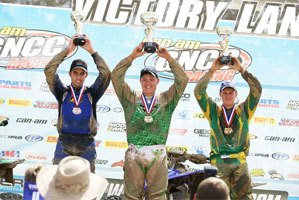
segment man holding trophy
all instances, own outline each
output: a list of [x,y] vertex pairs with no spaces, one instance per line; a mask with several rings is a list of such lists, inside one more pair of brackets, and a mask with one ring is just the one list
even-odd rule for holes
[[95,161],[96,155],[94,138],[97,133],[97,128],[96,105],[98,101],[104,93],[110,82],[111,73],[106,63],[100,55],[95,51],[89,38],[84,34],[84,44],[80,43],[80,47],[88,52],[92,57],[99,73],[94,83],[90,87],[84,86],[84,82],[88,74],[86,62],[80,59],[74,59],[70,67],[69,74],[72,83],[68,86],[65,86],[61,81],[57,72],[59,66],[69,54],[71,54],[78,47],[75,42],[79,35],[72,36],[72,38],[68,46],[62,51],[53,57],[53,58],[47,65],[44,70],[46,76],[46,80],[49,86],[50,90],[58,101],[58,118],[57,129],[59,135],[54,155],[53,164],[57,164],[64,158],[68,156],[80,156],[90,161],[91,171],[95,173]]
[[[172,114],[177,105],[179,100],[185,89],[188,82],[188,78],[182,68],[169,53],[166,48],[157,48],[156,52],[158,56],[166,59],[174,76],[174,82],[168,90],[160,94],[156,94],[156,89],[159,82],[159,78],[155,68],[143,68],[140,72],[140,81],[142,92],[135,92],[125,81],[125,74],[128,69],[136,58],[145,54],[144,47],[144,42],[135,47],[129,56],[121,60],[112,72],[112,82],[116,93],[124,110],[126,123],[127,141],[129,146],[125,154],[124,173],[124,199],[140,199],[144,196],[148,199],[166,199],[168,169],[167,166],[167,158],[165,144],[167,140]],[[146,192],[144,190],[146,184]]]
[[[262,91],[261,85],[257,79],[245,69],[242,66],[238,59],[234,57],[230,57],[230,62],[222,62],[227,59],[224,59],[221,54],[212,64],[211,68],[198,82],[195,88],[194,93],[200,107],[205,116],[209,121],[211,130],[210,139],[211,150],[210,154],[211,164],[218,168],[218,176],[226,182],[230,189],[230,193],[231,199],[253,199],[251,192],[251,179],[247,164],[246,157],[248,156],[250,144],[249,127],[249,123],[257,107]],[[238,93],[234,83],[229,81],[222,82],[220,87],[219,94],[222,100],[223,104],[220,106],[209,97],[207,93],[207,87],[210,80],[217,71],[223,66],[227,66],[231,69],[237,70],[245,81],[249,84],[250,91],[245,101],[239,104],[234,104]]]

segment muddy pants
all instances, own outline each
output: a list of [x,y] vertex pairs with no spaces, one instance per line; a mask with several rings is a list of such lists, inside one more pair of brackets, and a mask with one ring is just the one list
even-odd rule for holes
[[145,195],[147,200],[166,200],[166,194],[168,181],[167,176],[168,176],[167,159],[166,150],[164,145],[145,146],[138,148],[133,145],[130,145],[125,154],[124,175],[124,200],[136,200],[140,199]]

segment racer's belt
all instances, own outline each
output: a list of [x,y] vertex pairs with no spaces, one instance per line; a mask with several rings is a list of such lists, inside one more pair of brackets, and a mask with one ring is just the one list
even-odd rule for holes
[[[228,159],[238,159],[241,163],[245,163],[246,161],[246,156],[244,152],[238,152],[240,153],[235,153],[226,155],[222,155],[216,156],[213,158],[212,157],[211,163],[214,164],[215,164],[219,162],[219,158],[224,161]],[[217,161],[218,159],[218,162]]]
[[246,156],[244,152],[239,152],[241,153],[235,153],[227,155],[220,155],[220,158],[223,159],[227,159],[231,158],[240,159],[241,160],[246,158]]

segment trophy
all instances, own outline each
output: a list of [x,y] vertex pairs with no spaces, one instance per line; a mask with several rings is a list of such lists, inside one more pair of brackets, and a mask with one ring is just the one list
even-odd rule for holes
[[216,31],[219,37],[223,38],[222,39],[219,43],[222,50],[222,52],[220,56],[220,62],[223,66],[224,65],[232,64],[232,59],[228,50],[229,44],[229,37],[232,33],[231,27],[225,26],[223,27],[218,27],[217,26]]
[[158,15],[152,11],[150,11],[143,13],[141,16],[141,22],[146,26],[145,33],[147,37],[147,40],[144,45],[144,51],[148,52],[149,53],[153,53],[155,52],[157,47],[157,43],[153,42],[153,35],[154,31],[153,26],[157,23],[158,19]]
[[85,17],[81,11],[72,11],[71,16],[71,20],[73,21],[74,25],[77,35],[77,36],[74,40],[74,44],[80,46],[84,45],[86,42],[86,40],[83,34],[82,33],[83,26]]

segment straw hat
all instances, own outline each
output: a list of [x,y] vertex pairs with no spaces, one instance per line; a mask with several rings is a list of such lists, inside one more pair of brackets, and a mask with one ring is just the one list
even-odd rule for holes
[[41,195],[47,200],[90,200],[102,196],[106,189],[108,185],[108,181],[104,178],[90,172],[90,166],[89,162],[85,159],[77,156],[68,156],[60,161],[59,165],[54,165],[47,167],[42,168],[37,175],[37,179],[36,181],[38,190]]

